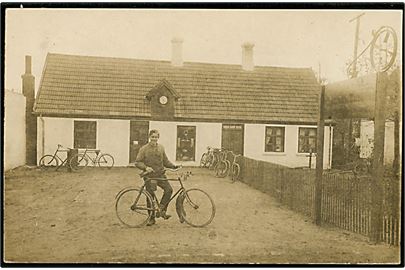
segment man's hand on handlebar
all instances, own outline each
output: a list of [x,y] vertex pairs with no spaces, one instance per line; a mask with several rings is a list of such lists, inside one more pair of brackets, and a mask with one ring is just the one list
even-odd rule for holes
[[146,167],[145,172],[148,173],[154,172],[154,169],[150,167]]

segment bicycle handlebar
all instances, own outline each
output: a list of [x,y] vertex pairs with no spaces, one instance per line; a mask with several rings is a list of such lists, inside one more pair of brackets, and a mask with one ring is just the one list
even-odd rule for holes
[[[165,168],[161,173],[163,174],[167,171],[175,172],[179,171],[182,167],[181,164],[178,168],[174,169],[169,168]],[[156,171],[149,172],[145,171],[142,171],[140,174],[141,177],[145,177],[154,172]]]

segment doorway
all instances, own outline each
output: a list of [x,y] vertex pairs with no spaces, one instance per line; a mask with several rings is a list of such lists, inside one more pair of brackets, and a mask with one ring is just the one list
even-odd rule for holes
[[234,152],[235,154],[239,154],[243,155],[244,149],[244,125],[242,124],[223,124],[222,127],[222,147],[226,149],[226,150],[230,150]]

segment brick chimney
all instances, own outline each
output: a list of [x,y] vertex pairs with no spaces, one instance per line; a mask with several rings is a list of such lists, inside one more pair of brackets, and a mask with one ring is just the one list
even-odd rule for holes
[[183,66],[182,50],[182,46],[183,40],[180,38],[173,38],[171,42],[172,42],[172,53],[171,64],[174,66],[179,67]]
[[253,50],[254,44],[252,43],[247,42],[243,44],[242,45],[242,69],[248,71],[252,71],[254,68],[253,54]]
[[37,117],[33,114],[33,110],[35,99],[35,77],[31,73],[31,56],[25,56],[25,74],[22,75],[22,92],[26,99],[26,165],[37,165]]

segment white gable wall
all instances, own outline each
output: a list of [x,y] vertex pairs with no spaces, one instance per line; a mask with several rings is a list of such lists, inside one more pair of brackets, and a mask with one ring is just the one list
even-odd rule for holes
[[[360,158],[370,158],[374,145],[374,122],[369,120],[362,120],[360,130],[360,140],[357,142],[360,146]],[[385,124],[385,130],[384,153],[384,165],[392,165],[394,158],[394,122],[388,120]],[[400,136],[400,149],[401,149],[402,139],[401,141],[402,136]],[[401,156],[401,150],[400,154]]]

